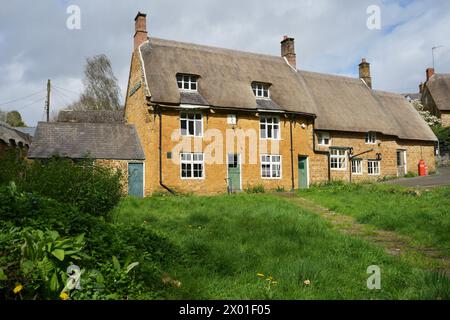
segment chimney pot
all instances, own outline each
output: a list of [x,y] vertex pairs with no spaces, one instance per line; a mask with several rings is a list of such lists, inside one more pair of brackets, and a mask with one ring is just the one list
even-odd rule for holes
[[370,69],[370,63],[367,62],[365,58],[362,58],[362,60],[360,64],[359,65],[359,76],[367,85],[371,90],[372,88],[372,81]]
[[426,71],[426,76],[427,82],[435,73],[435,72],[434,68],[427,68]]
[[135,20],[135,24],[134,45],[134,50],[135,50],[143,43],[148,40],[148,36],[147,27],[146,16],[148,16],[144,13],[138,12],[134,20]]
[[295,44],[295,38],[290,38],[286,34],[281,42],[281,56],[287,60],[290,66],[294,68],[295,69],[297,69],[296,61]]

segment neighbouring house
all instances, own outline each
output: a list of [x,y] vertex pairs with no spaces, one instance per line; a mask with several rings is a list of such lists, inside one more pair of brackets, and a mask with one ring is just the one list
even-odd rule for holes
[[29,159],[39,160],[48,159],[54,156],[76,160],[86,158],[93,159],[96,163],[122,170],[124,177],[124,186],[130,195],[143,196],[144,181],[142,180],[145,156],[134,126],[123,121],[123,110],[121,111],[61,111],[58,118],[58,122],[39,122],[28,155]]
[[17,127],[15,128],[16,130],[29,135],[29,136],[33,137],[35,133],[36,127]]
[[16,150],[21,157],[25,157],[31,144],[32,138],[31,136],[20,131],[4,122],[0,121],[0,158],[9,150]]
[[174,192],[218,193],[243,190],[248,187],[261,185],[268,189],[292,189],[308,187],[312,183],[334,180],[357,181],[379,179],[386,176],[404,176],[408,171],[417,172],[419,161],[424,159],[430,172],[435,170],[435,135],[408,101],[401,95],[373,90],[369,63],[363,59],[359,65],[360,79],[299,70],[293,38],[285,37],[281,43],[281,56],[271,56],[148,37],[146,14],[138,13],[135,19],[134,44],[125,107],[126,122],[134,125],[145,153],[145,168],[142,172],[145,183],[144,195],[164,190]]
[[426,71],[426,82],[420,84],[421,101],[425,108],[433,114],[441,119],[442,125],[444,127],[450,126],[450,74],[437,74],[433,68],[428,68]]

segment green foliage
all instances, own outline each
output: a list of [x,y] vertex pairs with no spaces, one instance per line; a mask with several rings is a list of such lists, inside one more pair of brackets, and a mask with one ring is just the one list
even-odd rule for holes
[[34,295],[40,291],[40,297],[54,299],[58,297],[67,280],[66,268],[86,256],[81,252],[85,243],[83,234],[73,238],[63,238],[55,231],[47,230],[44,232],[40,230],[32,230],[26,229],[23,233],[24,242],[21,247],[21,258],[20,269],[22,280],[25,285],[25,293],[27,288],[32,288],[32,294]]
[[75,290],[68,292],[70,299],[98,299],[155,298],[162,289],[161,279],[165,269],[183,261],[183,252],[162,233],[153,231],[149,226],[134,226],[108,223],[104,219],[80,211],[77,207],[38,195],[20,191],[13,183],[6,187],[0,187],[0,270],[0,279],[8,279],[0,283],[0,298],[10,299],[19,297],[11,291],[18,284],[24,286],[19,296],[25,299],[57,299],[67,279],[66,271],[68,264],[74,263],[84,270],[81,278],[82,290]]
[[107,218],[109,213],[117,204],[123,195],[123,190],[121,182],[122,173],[118,170],[95,164],[92,160],[86,159],[75,163],[70,160],[58,158],[53,158],[46,161],[35,161],[29,163],[10,154],[8,157],[2,160],[2,167],[7,169],[0,169],[0,184],[6,184],[10,181],[15,181],[18,186],[23,190],[51,198],[59,201],[77,206],[83,212],[89,213],[95,216],[102,216]]
[[245,191],[247,192],[245,193],[252,194],[261,193],[265,193],[265,190],[264,185],[260,184],[252,186],[248,185]]
[[[409,171],[404,177],[406,178],[410,178],[417,177],[418,175],[418,173]],[[431,175],[431,172],[430,173]]]
[[6,121],[10,126],[15,127],[24,127],[27,125],[23,122],[21,114],[17,111],[11,111],[9,112],[8,112],[6,117]]
[[438,139],[441,146],[447,149],[450,149],[450,127],[449,127],[436,126],[432,127],[433,131]]

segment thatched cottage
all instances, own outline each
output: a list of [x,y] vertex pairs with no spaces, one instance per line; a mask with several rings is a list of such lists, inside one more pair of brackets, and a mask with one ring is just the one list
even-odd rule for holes
[[436,74],[434,68],[428,68],[426,71],[426,82],[420,85],[420,89],[422,104],[433,114],[440,118],[442,122],[442,126],[446,127],[450,126],[450,74]]
[[408,171],[416,172],[420,160],[424,160],[430,172],[435,170],[435,135],[408,101],[401,95],[371,89],[370,64],[363,59],[359,65],[360,79],[305,71],[297,69],[294,38],[285,37],[281,43],[281,56],[272,56],[218,48],[148,37],[145,14],[139,12],[135,19],[134,43],[125,109],[126,121],[135,126],[145,153],[145,195],[162,190],[204,193],[219,193],[227,190],[242,190],[250,186],[262,185],[267,189],[282,188],[286,190],[308,187],[312,183],[338,179],[348,181],[380,179],[385,176],[404,176]]

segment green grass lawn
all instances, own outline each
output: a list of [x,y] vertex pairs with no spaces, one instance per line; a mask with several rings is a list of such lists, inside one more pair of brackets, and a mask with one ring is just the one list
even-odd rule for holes
[[[397,258],[389,256],[381,249],[355,237],[341,234],[321,218],[275,196],[242,194],[229,196],[199,197],[195,196],[155,197],[144,199],[125,199],[114,213],[114,223],[146,226],[164,234],[180,248],[181,262],[174,263],[166,272],[170,278],[181,282],[181,286],[168,286],[158,294],[160,298],[175,299],[429,299],[450,299],[450,281],[436,274],[425,272]],[[370,265],[378,265],[381,269],[381,290],[368,290],[366,284],[369,275],[365,272]],[[257,273],[272,277],[277,283],[269,287],[269,281],[258,278]],[[305,285],[304,280],[309,280],[311,285]]]
[[411,237],[416,243],[426,246],[436,247],[442,250],[446,255],[450,255],[450,187],[443,187],[426,190],[416,190],[397,186],[378,184],[356,184],[352,185],[337,183],[300,191],[300,195],[316,202],[338,213],[354,216],[358,222],[374,225],[383,229],[394,231]]

